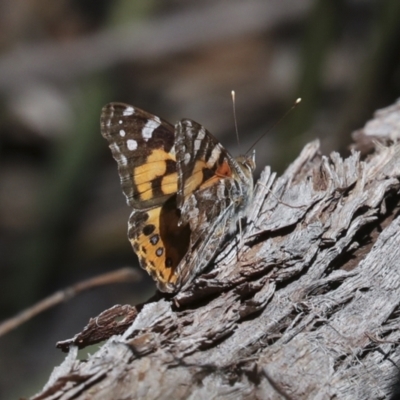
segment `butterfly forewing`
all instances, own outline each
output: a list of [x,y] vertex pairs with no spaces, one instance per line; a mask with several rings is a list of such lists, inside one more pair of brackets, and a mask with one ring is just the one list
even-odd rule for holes
[[190,281],[191,275],[195,276],[207,266],[214,256],[227,234],[232,233],[252,195],[253,178],[245,173],[242,164],[237,162],[211,134],[202,125],[190,120],[182,120],[176,126],[176,148],[178,179],[178,206],[181,212],[181,224],[189,224],[191,232],[189,251],[178,267],[178,274],[183,286]]
[[177,191],[176,159],[174,145],[175,138],[173,126],[160,118],[138,108],[121,103],[110,103],[103,108],[101,116],[101,133],[108,140],[113,156],[117,162],[122,188],[129,205],[135,209],[145,209],[164,202]]

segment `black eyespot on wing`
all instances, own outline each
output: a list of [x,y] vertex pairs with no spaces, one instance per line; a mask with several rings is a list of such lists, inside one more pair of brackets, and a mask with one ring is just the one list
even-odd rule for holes
[[151,235],[154,231],[155,230],[155,226],[151,224],[144,226],[143,230],[143,234],[147,236]]

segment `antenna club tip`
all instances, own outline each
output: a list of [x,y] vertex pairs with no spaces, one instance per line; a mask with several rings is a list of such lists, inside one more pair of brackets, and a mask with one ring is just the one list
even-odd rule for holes
[[235,95],[235,90],[231,90],[231,96],[234,97]]
[[302,100],[303,99],[299,97],[299,98],[296,99],[295,104],[295,105],[299,104]]

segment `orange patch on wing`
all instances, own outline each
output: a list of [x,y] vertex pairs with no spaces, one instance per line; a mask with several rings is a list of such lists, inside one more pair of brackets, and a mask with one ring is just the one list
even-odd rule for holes
[[165,176],[162,180],[161,185],[162,192],[165,194],[171,194],[176,193],[178,189],[177,184],[178,186],[178,181],[177,174],[176,172]]
[[148,182],[144,183],[139,186],[138,187],[140,195],[140,200],[145,201],[149,200],[153,198],[153,192],[151,186],[151,182]]
[[227,161],[225,161],[220,165],[219,165],[215,173],[216,173],[217,176],[224,177],[231,177],[232,175],[232,171]]
[[136,237],[131,239],[131,243],[137,254],[142,267],[159,282],[162,284],[176,284],[178,277],[176,268],[188,250],[190,238],[190,231],[189,226],[178,226],[180,214],[177,208],[176,200],[176,196],[173,196],[165,202],[162,207],[151,209],[146,212],[148,216]]
[[155,228],[148,236],[143,232],[145,229],[135,238],[130,240],[134,249],[137,248],[136,252],[142,266],[149,274],[154,276],[159,281],[163,283],[171,282],[172,283],[176,283],[177,277],[174,273],[174,268],[166,268],[166,245],[163,240],[160,230],[160,215],[163,208],[160,207],[147,211],[148,217],[143,227],[154,226]]
[[225,162],[218,166],[218,167],[215,172],[215,175],[212,176],[201,184],[199,187],[201,190],[212,186],[218,183],[221,179],[229,177],[233,176],[232,175],[232,171],[228,163],[229,162]]
[[[169,160],[176,161],[175,156],[161,149],[155,149],[147,158],[145,163],[133,169],[133,179],[136,186],[137,190],[140,195],[140,199],[144,201],[149,200],[153,197],[152,185],[152,181],[157,178],[166,174],[167,170],[167,161]],[[173,191],[174,185],[170,186],[166,186],[166,191],[165,194],[173,193],[177,191],[177,178],[175,175],[176,186],[175,184],[176,189]],[[171,178],[166,183],[166,185],[171,185],[174,179],[175,178]],[[177,174],[171,174],[166,176],[171,176]]]
[[206,163],[202,160],[198,160],[195,164],[193,171],[190,177],[186,180],[184,188],[184,197],[187,198],[187,197],[201,186],[203,182],[203,169],[207,167]]

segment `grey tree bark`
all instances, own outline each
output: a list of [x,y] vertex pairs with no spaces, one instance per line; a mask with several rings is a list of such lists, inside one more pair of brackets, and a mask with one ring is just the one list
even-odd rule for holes
[[[208,272],[197,278],[190,288],[171,297],[159,295],[139,307],[117,306],[92,319],[84,330],[72,339],[59,343],[59,347],[70,350],[63,364],[55,369],[44,389],[33,399],[349,399],[389,399],[400,361],[400,217],[400,145],[396,144],[400,136],[400,102],[394,105],[376,113],[375,118],[354,135],[354,149],[348,158],[342,159],[339,154],[321,155],[318,140],[306,145],[301,154],[278,179],[267,166],[256,186],[254,199],[241,240],[235,237],[227,243]],[[77,348],[108,338],[107,342],[86,361],[76,360]]]

